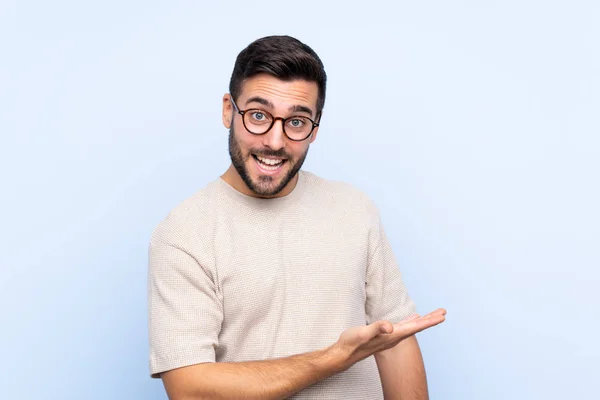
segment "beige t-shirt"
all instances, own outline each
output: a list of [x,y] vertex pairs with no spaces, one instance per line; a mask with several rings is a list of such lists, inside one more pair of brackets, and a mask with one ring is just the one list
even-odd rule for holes
[[[261,199],[247,196],[234,189],[221,179],[217,179],[175,208],[159,225],[153,233],[149,249],[149,313],[150,373],[154,377],[165,371],[204,362],[238,362],[282,357],[322,349],[334,343],[345,329],[383,319],[397,322],[415,312],[415,307],[406,290],[376,207],[363,193],[346,184],[322,179],[309,172],[300,171],[297,185],[289,195],[273,199]],[[383,399],[382,389],[374,357],[369,357],[342,373],[335,375],[300,392],[294,399]]]

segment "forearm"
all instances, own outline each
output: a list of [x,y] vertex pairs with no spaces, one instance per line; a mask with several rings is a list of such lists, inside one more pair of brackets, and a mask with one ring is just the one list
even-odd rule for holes
[[426,400],[429,398],[424,364],[418,343],[414,336],[401,342],[396,346],[390,349],[375,354],[375,357],[379,371],[384,393],[385,400]]
[[344,361],[340,354],[333,349],[329,349],[277,359],[247,362],[227,363],[205,363],[168,372],[162,376],[170,400],[221,399],[243,398],[248,399],[284,399],[344,369]]

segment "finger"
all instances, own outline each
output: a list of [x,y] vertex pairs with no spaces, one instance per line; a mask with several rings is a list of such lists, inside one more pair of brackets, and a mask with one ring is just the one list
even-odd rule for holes
[[367,329],[364,338],[369,341],[381,334],[385,334],[392,333],[394,329],[390,321],[385,321],[377,321],[373,323],[366,326]]
[[445,321],[445,316],[438,313],[427,317],[423,317],[409,321],[402,322],[398,324],[394,324],[394,334],[400,337],[407,337],[419,332],[437,325]]
[[382,322],[379,326],[379,333],[382,334],[387,334],[392,333],[394,329],[392,323],[388,321],[382,321]]
[[406,318],[400,321],[400,322],[409,321],[420,318],[420,315],[415,313],[416,314],[412,314]]
[[446,315],[447,313],[446,309],[442,308],[438,308],[438,309],[433,311],[426,315]]
[[[429,313],[422,316],[421,318],[429,318],[433,316],[437,316],[440,315],[445,316],[446,314],[446,310],[442,308],[440,308],[438,309],[433,311]],[[410,317],[405,320],[401,321],[401,322],[412,319]]]
[[422,316],[418,314],[413,314],[406,318],[396,323],[395,325],[398,324],[409,323],[407,322],[413,321],[417,319],[427,319],[431,317],[441,315],[445,315],[445,310],[441,309],[439,309]]
[[446,310],[444,309],[438,309],[436,310],[431,312],[423,316],[422,318],[429,318],[439,316],[445,316],[446,314]]
[[439,324],[445,321],[445,315],[435,314],[437,315],[431,315],[426,318],[423,318],[413,321],[415,327],[420,330],[426,329]]

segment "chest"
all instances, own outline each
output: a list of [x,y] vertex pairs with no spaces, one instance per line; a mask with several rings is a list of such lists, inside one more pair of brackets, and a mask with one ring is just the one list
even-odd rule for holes
[[225,317],[243,319],[250,323],[264,319],[265,314],[293,317],[300,310],[309,310],[316,315],[326,315],[333,310],[355,315],[357,311],[364,310],[368,233],[364,227],[333,214],[327,217],[306,215],[302,218],[281,216],[265,217],[247,221],[228,221],[219,226],[225,227],[218,232],[217,246],[214,250],[216,268],[218,272],[218,285],[222,294]]

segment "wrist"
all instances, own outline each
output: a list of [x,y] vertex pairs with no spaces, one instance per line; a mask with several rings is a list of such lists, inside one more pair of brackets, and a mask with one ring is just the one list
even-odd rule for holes
[[350,356],[348,351],[341,346],[337,343],[331,346],[330,346],[324,350],[324,356],[328,364],[333,371],[334,374],[345,371],[352,366],[352,362],[350,360]]

